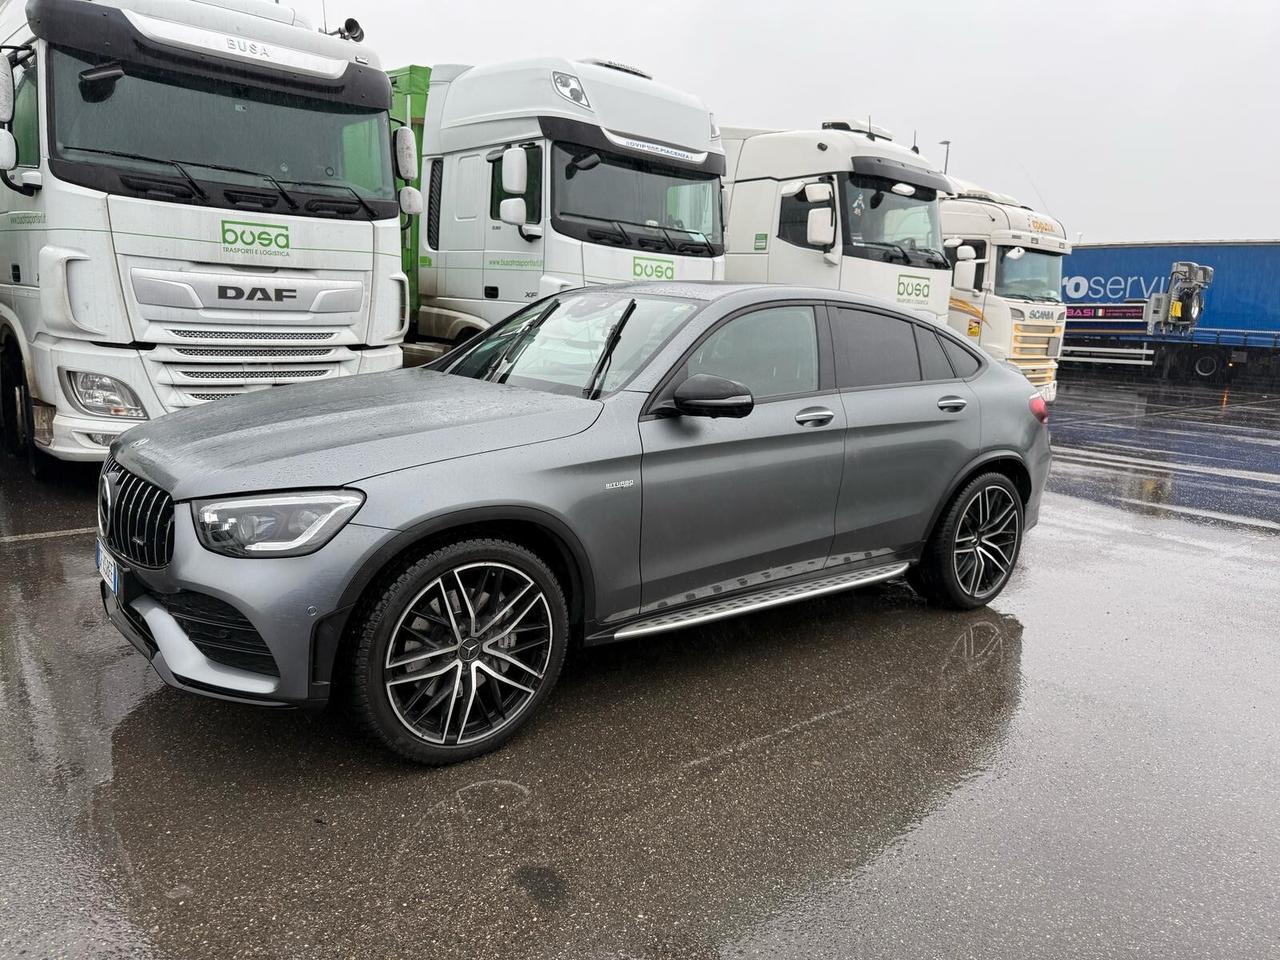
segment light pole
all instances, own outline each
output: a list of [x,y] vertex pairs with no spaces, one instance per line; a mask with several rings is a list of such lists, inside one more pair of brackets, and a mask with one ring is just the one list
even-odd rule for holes
[[944,173],[948,172],[949,162],[949,157],[951,142],[948,138],[948,140],[939,141],[939,145],[943,145],[946,149],[944,159]]

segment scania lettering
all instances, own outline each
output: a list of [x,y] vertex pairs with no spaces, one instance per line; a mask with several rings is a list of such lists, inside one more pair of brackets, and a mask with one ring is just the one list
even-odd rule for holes
[[935,323],[946,323],[950,267],[943,252],[938,199],[950,182],[919,153],[895,144],[885,129],[861,121],[830,121],[817,130],[776,131],[751,128],[724,128],[728,198],[726,276],[732,280],[797,284],[850,291],[928,313]]
[[950,297],[949,325],[997,358],[1015,364],[1049,402],[1056,398],[1057,374],[1066,321],[1061,292],[1063,258],[1072,251],[1061,223],[1046,213],[1038,212],[1014,199],[953,178],[953,188],[942,203],[942,222],[948,256],[954,268]]
[[400,264],[400,220],[422,206],[413,187],[397,193],[397,179],[417,180],[417,153],[410,132],[390,129],[391,84],[353,21],[327,36],[286,7],[259,0],[35,0],[24,4],[0,1],[0,34],[7,59],[0,64],[0,255],[6,287],[0,301],[0,412],[5,446],[41,470],[54,459],[102,460],[112,439],[132,426],[174,410],[268,387],[399,367],[408,314],[408,279]]
[[725,159],[713,116],[697,98],[659,83],[637,69],[613,63],[546,58],[486,66],[412,66],[390,72],[396,97],[392,115],[412,126],[421,138],[427,212],[422,230],[412,224],[405,234],[404,260],[420,338],[446,342],[463,341],[521,305],[568,288],[632,280],[708,280],[724,278],[721,180]]

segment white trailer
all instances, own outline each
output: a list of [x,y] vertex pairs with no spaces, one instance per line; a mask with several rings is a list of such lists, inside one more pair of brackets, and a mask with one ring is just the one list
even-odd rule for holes
[[778,131],[752,128],[724,128],[728,206],[726,274],[730,280],[795,284],[857,292],[927,313],[939,324],[946,324],[951,271],[942,244],[939,199],[951,183],[919,153],[893,143],[889,132],[860,121],[831,121],[817,130]]
[[393,72],[394,76],[429,73],[425,103],[410,99],[407,122],[422,126],[427,211],[415,251],[419,301],[418,333],[428,339],[462,341],[526,303],[571,287],[642,279],[709,280],[724,278],[721,182],[725,159],[713,116],[698,98],[658,83],[636,68],[605,62],[543,58],[488,66],[407,67]]
[[1056,398],[1057,372],[1066,320],[1062,297],[1062,261],[1071,251],[1063,225],[1049,214],[1039,212],[1009,197],[955,179],[952,192],[942,203],[943,234],[954,268],[949,324],[995,357],[1015,364],[1049,402]]
[[257,0],[93,0],[14,0],[0,7],[0,29],[7,61],[0,64],[0,280],[0,405],[6,446],[41,465],[46,454],[67,460],[101,460],[114,437],[135,423],[180,408],[276,385],[399,367],[408,314],[407,279],[400,267],[400,214],[422,206],[414,190],[396,193],[392,158],[401,176],[413,179],[417,162],[408,132],[394,139],[389,130],[390,83],[351,20],[338,36],[324,35],[288,8]]

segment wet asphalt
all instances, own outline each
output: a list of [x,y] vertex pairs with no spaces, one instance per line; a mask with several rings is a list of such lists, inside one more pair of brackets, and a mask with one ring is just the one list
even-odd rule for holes
[[357,736],[337,712],[256,711],[167,690],[102,616],[93,561],[93,468],[38,486],[12,460],[0,464],[0,957],[553,957],[576,958],[863,957],[1280,957],[1280,395],[1067,383],[1052,411],[1057,457],[1040,524],[1028,537],[1016,577],[990,609],[965,615],[928,610],[900,583],[579,655],[531,729],[497,753],[450,769],[422,770],[394,760]]

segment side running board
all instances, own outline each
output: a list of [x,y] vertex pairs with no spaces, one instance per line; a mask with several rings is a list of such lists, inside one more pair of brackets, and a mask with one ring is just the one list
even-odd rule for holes
[[843,572],[820,579],[791,584],[780,584],[763,591],[730,597],[714,602],[662,613],[625,626],[615,632],[614,639],[626,639],[675,630],[724,619],[810,598],[864,586],[898,577],[908,569],[908,563],[894,564]]

